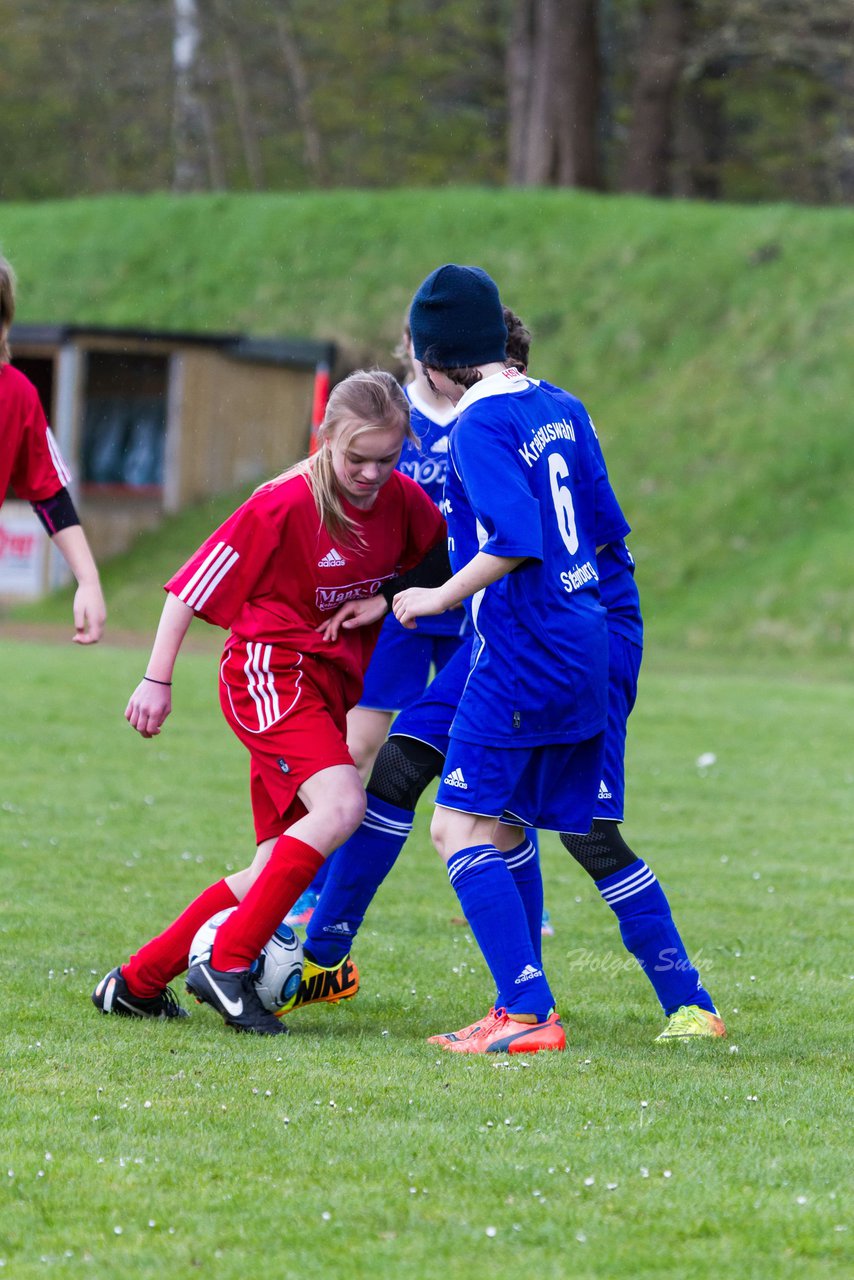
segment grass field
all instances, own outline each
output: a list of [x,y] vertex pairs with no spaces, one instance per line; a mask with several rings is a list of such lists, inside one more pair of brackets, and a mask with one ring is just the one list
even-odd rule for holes
[[[368,918],[356,952],[364,984],[352,1005],[297,1013],[284,1044],[232,1036],[209,1010],[197,1008],[187,1024],[139,1024],[98,1017],[88,1000],[96,979],[175,912],[197,889],[248,858],[247,763],[215,709],[215,657],[187,652],[178,664],[174,715],[160,738],[145,744],[124,724],[122,710],[146,655],[106,644],[96,649],[1,640],[4,715],[0,763],[0,839],[3,852],[2,913],[3,1068],[0,1263],[8,1276],[167,1277],[403,1277],[421,1280],[501,1274],[551,1277],[841,1277],[850,1275],[850,952],[844,948],[849,924],[854,686],[817,675],[728,670],[721,664],[646,671],[630,735],[628,839],[656,870],[731,1032],[724,1043],[655,1046],[663,1019],[642,975],[625,958],[611,914],[552,836],[544,843],[547,901],[557,928],[545,955],[569,1030],[569,1051],[522,1061],[455,1058],[424,1044],[427,1034],[466,1023],[490,1004],[489,980],[468,931],[450,923],[459,910],[426,838],[427,803],[415,835]],[[695,762],[710,751],[717,763],[703,771]]]

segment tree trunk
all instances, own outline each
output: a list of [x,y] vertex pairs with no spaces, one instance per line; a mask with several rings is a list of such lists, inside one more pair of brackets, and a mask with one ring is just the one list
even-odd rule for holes
[[308,79],[298,43],[293,31],[289,0],[285,0],[276,14],[276,19],[282,53],[293,91],[297,115],[303,137],[303,149],[306,166],[318,184],[323,185],[326,180],[326,167],[321,139],[312,110]]
[[572,152],[574,159],[574,185],[592,189],[601,188],[599,125],[601,104],[601,66],[597,6],[594,0],[589,3],[582,3],[571,6],[569,24],[571,48],[569,52],[570,65],[578,70],[568,75],[572,129]]
[[644,25],[638,52],[638,67],[633,95],[628,143],[621,188],[626,191],[657,195],[667,194],[671,189],[671,167],[675,129],[675,103],[687,45],[690,36],[695,0],[658,0]]
[[240,27],[236,16],[229,12],[229,7],[221,0],[216,0],[215,11],[220,24],[227,68],[243,155],[251,187],[257,191],[262,189],[264,184],[262,161],[254,115],[252,110],[240,48]]
[[814,39],[825,48],[820,75],[833,94],[836,106],[836,123],[829,153],[829,186],[841,203],[854,204],[854,15],[849,5],[827,7],[826,12],[809,13]]
[[507,60],[508,115],[508,181],[513,185],[548,185],[600,187],[597,129],[600,74],[595,0],[519,0],[513,5]]
[[683,107],[675,134],[674,147],[674,163],[672,167],[670,188],[673,194],[680,197],[716,200],[722,197],[722,168],[727,152],[728,137],[724,93],[719,86],[729,73],[729,63],[722,58],[704,63],[685,86]]
[[174,156],[173,189],[178,192],[206,190],[206,143],[204,109],[198,90],[197,62],[200,39],[199,19],[196,0],[173,0],[173,65],[174,79],[173,144]]

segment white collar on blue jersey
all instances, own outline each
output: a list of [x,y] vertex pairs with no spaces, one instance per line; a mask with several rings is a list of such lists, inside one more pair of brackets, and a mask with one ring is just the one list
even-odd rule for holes
[[481,399],[497,395],[520,392],[528,389],[531,385],[530,380],[515,368],[507,368],[482,380],[467,390],[456,406],[457,413],[461,415],[464,410]]
[[443,427],[450,426],[456,419],[458,415],[458,407],[448,402],[447,410],[438,408],[425,400],[414,383],[409,383],[404,387],[404,391],[411,405],[437,426]]

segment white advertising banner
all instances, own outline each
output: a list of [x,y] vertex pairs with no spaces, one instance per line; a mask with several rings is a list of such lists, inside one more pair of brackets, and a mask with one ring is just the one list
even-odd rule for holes
[[49,539],[29,504],[13,500],[5,502],[0,510],[0,596],[31,598],[43,595],[45,588],[47,561],[50,551]]

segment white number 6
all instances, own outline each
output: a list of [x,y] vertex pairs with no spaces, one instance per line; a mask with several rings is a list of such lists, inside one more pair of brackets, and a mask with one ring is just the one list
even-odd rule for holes
[[553,453],[548,456],[548,462],[551,493],[560,532],[563,541],[570,554],[575,554],[579,546],[572,495],[569,488],[559,483],[569,477],[569,469],[565,460],[557,453]]

